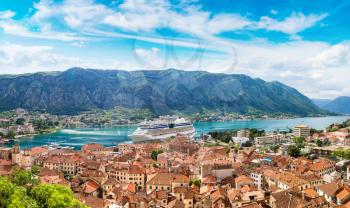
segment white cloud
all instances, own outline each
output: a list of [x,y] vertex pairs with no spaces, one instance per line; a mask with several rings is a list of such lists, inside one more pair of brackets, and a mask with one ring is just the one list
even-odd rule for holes
[[[35,4],[36,12],[32,17],[33,21],[42,26],[49,24],[52,19],[66,24],[72,29],[76,31],[84,32],[84,29],[97,29],[102,28],[106,31],[116,28],[124,31],[141,32],[152,32],[158,29],[167,28],[180,32],[196,36],[203,38],[212,36],[223,32],[240,30],[245,29],[249,30],[262,29],[278,31],[295,36],[298,33],[308,28],[313,26],[327,16],[327,14],[314,14],[306,15],[302,13],[293,13],[288,17],[283,20],[279,20],[266,16],[262,17],[258,22],[251,20],[239,14],[232,13],[224,13],[214,14],[207,11],[203,11],[200,7],[182,3],[180,9],[175,5],[171,5],[169,1],[165,0],[125,0],[116,8],[110,8],[102,4],[97,3],[92,0],[66,0],[61,3],[55,3],[49,0],[41,0],[39,3]],[[272,13],[276,13],[273,9]]]
[[164,19],[169,11],[170,6],[169,2],[162,0],[151,0],[153,1],[145,0],[127,0],[119,6],[119,11],[105,17],[104,22],[110,25],[115,26],[127,31],[148,31],[153,30],[156,28],[163,27],[166,20]]
[[270,9],[270,13],[274,15],[278,14],[278,11],[273,9],[271,11]]
[[37,32],[31,31],[26,27],[18,22],[11,20],[8,20],[4,21],[0,21],[0,29],[2,29],[4,33],[15,36],[43,39],[52,40],[70,41],[81,40],[87,40],[92,38],[83,37],[80,37],[73,33],[63,32],[57,32],[46,30],[44,31],[46,32]]
[[15,16],[17,14],[15,12],[8,10],[4,11],[0,11],[0,19],[9,19]]
[[213,34],[217,34],[222,32],[229,31],[239,30],[243,29],[251,24],[251,22],[245,18],[239,15],[229,14],[221,14],[214,16],[209,22],[207,26],[209,31]]
[[310,61],[312,66],[317,68],[318,67],[324,68],[329,67],[337,67],[348,64],[350,63],[350,49],[349,45],[343,44],[337,44],[321,52],[314,57],[309,60]]
[[144,68],[151,69],[163,69],[167,67],[168,65],[167,60],[168,62],[168,59],[164,57],[164,58],[158,53],[160,52],[159,48],[153,47],[149,49],[140,48],[136,48],[134,51],[135,54],[134,59],[141,65],[139,66]]
[[0,43],[0,74],[14,73],[16,74],[25,73],[29,73],[35,71],[50,71],[65,70],[69,68],[77,66],[84,67],[101,67],[101,64],[97,64],[99,62],[83,60],[77,57],[67,56],[54,52],[54,48],[50,46],[27,46],[16,44]]
[[302,13],[298,12],[300,13],[292,13],[292,15],[282,20],[273,19],[273,18],[265,16],[261,17],[260,21],[258,22],[256,27],[259,28],[273,31],[277,31],[292,35],[294,35],[304,30],[313,26],[326,17],[327,17],[328,14],[314,14],[306,15]]

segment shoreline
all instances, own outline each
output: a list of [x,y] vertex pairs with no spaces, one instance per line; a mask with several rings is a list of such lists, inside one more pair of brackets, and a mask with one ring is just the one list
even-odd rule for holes
[[[54,136],[49,135],[49,133],[34,135],[27,137],[22,136],[21,138],[17,140],[21,147],[29,148],[46,145],[53,141],[64,146],[69,146],[78,149],[83,145],[89,143],[98,143],[107,146],[114,146],[120,143],[132,143],[131,139],[128,136],[133,130],[134,125],[117,125],[116,128],[108,128],[103,129],[97,128],[75,128],[77,131],[72,134],[66,133],[64,131]],[[291,127],[300,123],[304,123],[316,129],[321,129],[333,123],[340,123],[350,118],[350,116],[328,116],[324,117],[303,117],[296,120],[290,119],[271,121],[270,119],[266,119],[258,121],[242,121],[220,122],[198,122],[195,127],[198,135],[201,133],[207,133],[213,131],[220,131],[237,130],[247,128],[263,129],[266,131],[272,131],[275,129],[283,130],[285,128]],[[62,129],[57,129],[56,132],[57,132]]]
[[64,128],[54,128],[56,129],[47,130],[49,131],[38,132],[30,134],[24,134],[16,135],[14,139],[20,139],[26,137],[33,137],[39,135],[43,135],[52,134],[57,132],[63,129]]

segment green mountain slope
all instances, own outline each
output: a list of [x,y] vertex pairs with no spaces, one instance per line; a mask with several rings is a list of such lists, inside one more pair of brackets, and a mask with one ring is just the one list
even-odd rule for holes
[[115,70],[100,70],[73,68],[63,72],[30,74],[11,76],[0,76],[0,110],[7,110],[19,107],[35,110],[42,110],[59,114],[68,114],[96,108],[107,109],[117,106],[132,108],[148,108],[156,114],[168,114],[173,112],[194,113],[203,110],[216,110],[226,112],[233,112],[244,113],[254,111],[273,113],[289,113],[304,116],[324,113],[309,99],[294,89],[278,82],[266,82],[260,79],[253,79],[249,76],[241,75],[216,74],[199,71],[166,70],[162,71],[135,71],[131,72]]

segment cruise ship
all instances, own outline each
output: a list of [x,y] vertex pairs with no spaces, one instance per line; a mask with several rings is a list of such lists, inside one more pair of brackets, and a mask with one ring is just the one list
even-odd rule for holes
[[186,119],[172,116],[162,116],[157,119],[149,121],[145,121],[141,123],[137,129],[130,135],[132,139],[135,143],[151,141],[156,140],[164,140],[179,134],[187,136],[191,138],[195,137],[195,129],[192,123]]

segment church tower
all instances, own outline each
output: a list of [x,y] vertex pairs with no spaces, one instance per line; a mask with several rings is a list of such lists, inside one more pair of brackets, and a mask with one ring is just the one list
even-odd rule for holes
[[21,166],[25,168],[30,168],[32,165],[32,158],[30,149],[26,149],[25,148],[24,153],[22,157]]
[[20,148],[18,144],[15,144],[12,149],[12,155],[11,153],[12,163],[19,165],[20,165],[22,157],[21,153],[20,152]]

